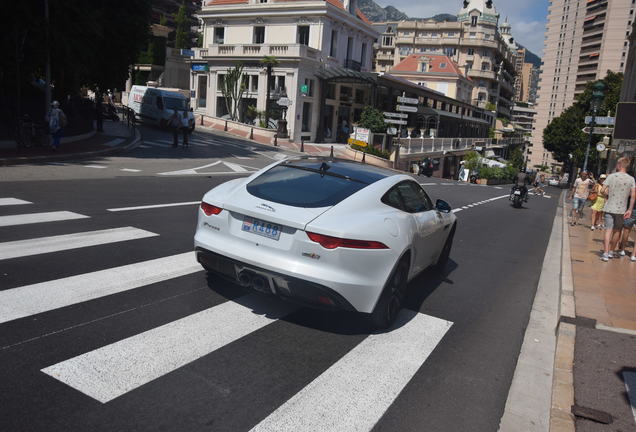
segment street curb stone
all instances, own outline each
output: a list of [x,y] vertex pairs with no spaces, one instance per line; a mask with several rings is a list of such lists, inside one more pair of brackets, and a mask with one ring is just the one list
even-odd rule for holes
[[534,301],[506,403],[504,413],[500,421],[499,432],[545,432],[550,431],[552,400],[552,393],[556,348],[556,331],[559,317],[562,268],[563,222],[564,214],[562,206],[558,206],[555,216]]
[[0,166],[17,165],[22,164],[48,162],[65,160],[89,158],[99,156],[105,156],[132,149],[139,145],[142,139],[140,131],[135,127],[134,135],[126,139],[127,141],[133,139],[129,142],[125,142],[115,147],[96,151],[71,153],[65,154],[55,154],[40,156],[29,157],[23,156],[11,158],[0,158]]

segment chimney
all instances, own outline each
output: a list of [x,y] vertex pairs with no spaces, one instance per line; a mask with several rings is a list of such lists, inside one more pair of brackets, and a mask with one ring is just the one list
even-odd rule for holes
[[355,15],[355,12],[358,7],[357,5],[359,1],[355,0],[343,0],[343,5],[344,9]]

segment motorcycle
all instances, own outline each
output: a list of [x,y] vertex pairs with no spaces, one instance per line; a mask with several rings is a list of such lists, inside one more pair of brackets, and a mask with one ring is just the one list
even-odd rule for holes
[[512,189],[511,192],[509,199],[512,203],[513,207],[517,208],[521,208],[524,199],[523,194],[523,188],[515,185]]

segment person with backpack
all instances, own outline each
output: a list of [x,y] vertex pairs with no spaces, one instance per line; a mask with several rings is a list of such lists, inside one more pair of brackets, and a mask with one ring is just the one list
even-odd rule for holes
[[63,134],[63,129],[67,126],[68,122],[67,118],[65,114],[59,107],[60,105],[58,101],[53,101],[51,104],[51,109],[48,115],[49,134],[51,134],[52,140],[51,144],[54,151],[58,149],[60,145],[60,141]]

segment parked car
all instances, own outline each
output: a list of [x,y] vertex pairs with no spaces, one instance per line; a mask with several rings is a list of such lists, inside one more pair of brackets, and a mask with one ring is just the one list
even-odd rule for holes
[[553,186],[558,187],[560,182],[559,177],[550,177],[548,180],[548,184],[549,186]]
[[314,307],[367,313],[377,328],[385,328],[391,325],[401,307],[408,281],[430,266],[443,271],[449,258],[457,222],[449,204],[439,199],[434,205],[420,184],[407,175],[353,161],[324,158],[305,157],[276,162],[247,178],[235,179],[217,186],[204,195],[200,207],[194,242],[198,260],[207,271],[226,277],[247,287]]
[[128,107],[134,111],[137,118],[143,122],[154,124],[164,128],[168,126],[170,118],[176,109],[181,116],[184,111],[187,112],[188,122],[192,131],[195,129],[195,122],[193,113],[189,106],[189,99],[184,95],[176,91],[171,91],[163,89],[151,87],[134,85],[132,88],[128,98]]

